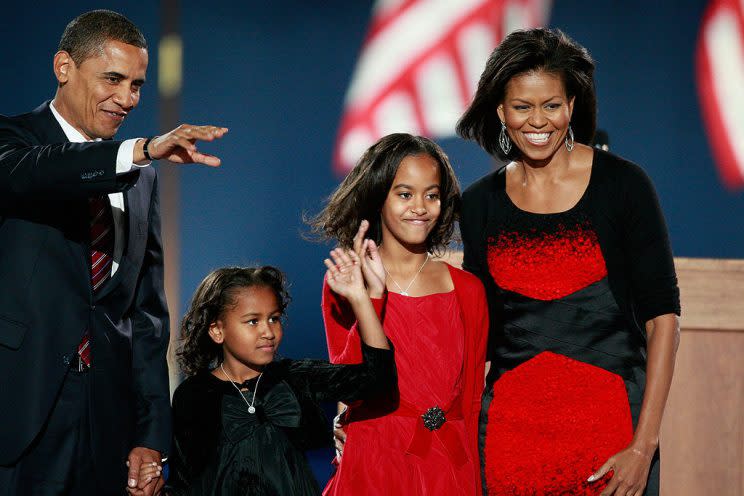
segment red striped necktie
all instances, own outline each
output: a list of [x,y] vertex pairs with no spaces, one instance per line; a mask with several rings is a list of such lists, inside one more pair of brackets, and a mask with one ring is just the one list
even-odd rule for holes
[[[90,270],[92,290],[95,294],[111,276],[112,260],[114,245],[114,225],[110,202],[107,195],[89,198],[90,226]],[[90,336],[86,331],[78,347],[78,353],[82,362],[87,366],[91,365]]]

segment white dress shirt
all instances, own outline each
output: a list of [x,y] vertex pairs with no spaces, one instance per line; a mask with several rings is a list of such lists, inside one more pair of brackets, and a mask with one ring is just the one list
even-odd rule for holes
[[[124,227],[125,225],[125,206],[123,193],[118,192],[108,194],[109,200],[111,204],[114,223],[114,251],[112,259],[112,276],[117,270],[123,254],[125,237]],[[134,167],[146,167],[151,164],[138,165],[133,162],[133,155],[135,143],[139,138],[135,138],[124,141],[120,146],[117,153],[116,168],[116,174],[122,174],[128,172]],[[55,118],[59,123],[69,141],[75,143],[81,143],[89,141],[76,129],[65,120],[58,112],[55,108],[53,102],[50,102],[50,108]],[[100,141],[100,138],[92,141]]]

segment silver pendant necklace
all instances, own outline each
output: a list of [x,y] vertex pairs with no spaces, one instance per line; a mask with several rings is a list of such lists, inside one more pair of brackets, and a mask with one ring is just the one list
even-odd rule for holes
[[260,373],[256,382],[251,403],[249,404],[242,391],[241,390],[232,378],[226,371],[221,362],[220,367],[223,373],[228,379],[231,383],[236,389],[241,397],[248,407],[248,413],[253,414],[257,411],[254,405],[259,382],[262,376],[263,372]]
[[399,290],[401,295],[405,296],[409,296],[408,291],[413,284],[416,280],[429,259],[429,253],[427,253],[425,259],[423,263],[418,270],[413,278],[406,287],[405,290],[398,284],[387,269],[383,263],[383,267],[387,275],[393,283]]

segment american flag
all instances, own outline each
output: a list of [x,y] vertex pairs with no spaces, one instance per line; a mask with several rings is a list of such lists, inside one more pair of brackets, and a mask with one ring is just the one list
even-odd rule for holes
[[334,168],[340,174],[346,174],[354,165],[365,149],[383,136],[395,132],[406,132],[438,138],[455,136],[455,124],[472,99],[481,73],[492,50],[505,35],[516,29],[543,26],[548,20],[551,0],[377,0],[373,8],[371,24],[348,90],[334,153]]
[[698,41],[696,57],[698,89],[704,121],[714,157],[724,184],[732,189],[744,188],[744,0],[714,0],[709,3],[703,19]]

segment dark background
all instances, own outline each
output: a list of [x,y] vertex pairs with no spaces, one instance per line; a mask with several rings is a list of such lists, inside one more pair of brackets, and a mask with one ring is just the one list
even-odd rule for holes
[[[181,287],[179,304],[182,312],[196,285],[210,269],[229,264],[275,264],[287,272],[293,297],[283,348],[284,355],[323,357],[326,353],[319,308],[325,246],[302,240],[302,212],[317,213],[323,200],[339,182],[331,167],[332,150],[345,94],[366,29],[372,4],[369,0],[311,2],[299,0],[197,2],[182,1],[180,19],[184,48],[184,78],[180,120],[191,123],[213,123],[231,128],[222,142],[204,147],[224,159],[219,170],[187,165],[181,171]],[[549,26],[560,28],[589,49],[597,62],[596,78],[599,106],[599,126],[609,132],[612,151],[642,165],[655,181],[669,226],[676,257],[742,258],[744,254],[744,193],[728,191],[721,185],[702,124],[695,84],[694,49],[705,0],[645,2],[640,0],[587,2],[560,0],[553,3]],[[0,26],[0,44],[4,52],[0,94],[0,113],[9,115],[28,111],[55,94],[51,60],[65,24],[79,13],[95,8],[109,8],[127,15],[143,30],[150,44],[150,67],[142,101],[120,132],[120,137],[144,136],[158,133],[157,48],[162,15],[158,2],[93,1],[39,2],[6,2]],[[452,160],[464,188],[489,171],[493,164],[476,145],[452,138],[440,141]]]

